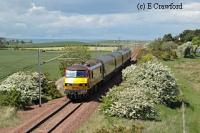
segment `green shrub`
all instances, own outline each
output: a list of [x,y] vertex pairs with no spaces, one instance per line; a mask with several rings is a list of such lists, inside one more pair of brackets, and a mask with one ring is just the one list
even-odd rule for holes
[[162,52],[161,58],[165,61],[170,60],[170,53],[168,52]]
[[178,58],[176,50],[172,50],[171,53],[171,58],[173,59],[177,59]]
[[[39,98],[39,74],[35,72],[32,73],[28,72],[19,72],[15,73],[10,76],[0,84],[0,95],[6,95],[1,97],[3,97],[0,101],[4,106],[4,104],[13,106],[18,107],[20,108],[25,106],[26,105],[30,105],[34,103],[37,103]],[[41,81],[42,99],[47,100],[56,98],[61,96],[59,92],[56,88],[54,84],[49,82],[45,75],[43,73],[41,76]],[[8,103],[4,101],[2,100],[5,99],[10,102]]]
[[166,41],[168,42],[163,42],[162,45],[162,50],[165,51],[170,51],[174,49],[177,49],[178,46],[175,42],[171,41]]
[[24,108],[28,103],[28,101],[25,101],[21,99],[21,92],[20,92],[15,89],[10,90],[12,91],[0,91],[0,106],[10,106],[20,108]]
[[159,59],[163,59],[163,55],[165,53],[162,51],[152,51],[153,56],[154,56]]
[[189,57],[193,57],[193,47],[191,42],[186,42],[188,43],[185,43],[178,47],[177,52],[178,52],[178,56],[181,57],[185,57],[183,58]]
[[154,58],[155,57],[151,54],[149,53],[141,57],[142,58],[138,61],[141,63],[144,63],[150,61],[152,61]]
[[171,41],[166,41],[156,40],[152,42],[149,46],[151,49],[153,56],[157,57],[159,59],[165,60],[165,61],[173,59],[176,59],[177,57],[176,50],[178,46],[175,42]]
[[[50,100],[58,98],[62,96],[60,92],[58,92],[60,91],[56,89],[56,86],[54,82],[48,82],[49,83],[45,83],[44,82],[42,91],[43,93],[45,98],[49,100]],[[44,81],[46,82],[48,81]]]

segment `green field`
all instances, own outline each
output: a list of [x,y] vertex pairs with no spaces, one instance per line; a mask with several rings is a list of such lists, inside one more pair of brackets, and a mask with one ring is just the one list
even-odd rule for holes
[[[123,119],[112,117],[105,116],[105,115],[98,111],[92,115],[92,116],[77,132],[81,133],[88,132],[86,133],[91,133],[95,132],[99,129],[106,129],[116,127],[124,126],[129,129],[133,126],[131,125],[136,125],[140,130],[141,128],[143,133],[179,133],[183,132],[182,119],[182,109],[180,108],[173,109],[162,105],[158,105],[159,115],[160,116],[158,121],[149,121],[133,120]],[[188,104],[185,111],[186,131],[188,133],[199,133],[200,131],[200,95],[200,57],[193,59],[186,58],[182,59],[178,59],[173,61],[163,61],[162,63],[166,65],[171,68],[172,71],[177,80],[179,87],[183,93],[184,97],[184,98],[188,103]]]
[[95,41],[89,42],[85,43],[87,42],[75,41],[68,41],[54,42],[38,43],[23,43],[25,44],[19,43],[9,43],[11,44],[6,47],[11,48],[36,48],[41,47],[39,48],[52,47],[57,47],[72,46],[81,45],[90,46],[94,47],[92,46],[105,47],[114,47],[112,46],[118,47],[120,45],[124,46],[124,45],[128,46],[140,44],[145,44],[150,42],[148,41],[142,41],[126,40],[109,40],[105,41]]
[[29,47],[33,48],[32,47],[36,48],[51,47],[61,47],[71,45],[88,45],[88,43],[81,42],[77,41],[64,41],[62,42],[53,42],[39,43],[23,43],[25,44],[20,43],[16,44],[18,43],[12,43],[7,47],[16,48],[21,47],[25,47],[25,48]]
[[[0,50],[0,58],[1,56],[0,63],[0,81],[2,81],[4,79],[9,75],[13,73],[21,70],[32,71],[37,71],[37,51],[35,50]],[[43,65],[42,68],[42,72],[50,74],[49,75],[50,79],[57,79],[60,77],[61,77],[59,70],[59,62],[60,61],[57,60],[53,61]],[[60,55],[64,53],[61,51],[47,51],[41,54],[42,61],[44,61]],[[102,52],[92,51],[91,54],[92,58],[95,57],[99,56],[108,52],[106,52],[100,51]]]

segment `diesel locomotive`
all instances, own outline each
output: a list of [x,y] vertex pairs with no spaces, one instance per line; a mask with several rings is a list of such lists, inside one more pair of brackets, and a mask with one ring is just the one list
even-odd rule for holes
[[65,93],[69,99],[77,99],[81,97],[85,97],[89,95],[90,93],[95,92],[101,88],[97,86],[99,86],[105,81],[111,77],[114,73],[118,71],[123,67],[129,62],[130,62],[131,54],[131,50],[127,48],[128,49],[124,49],[118,50],[109,54],[93,59],[91,59],[87,61],[83,64],[79,64],[66,68],[65,73],[65,85],[64,83]]

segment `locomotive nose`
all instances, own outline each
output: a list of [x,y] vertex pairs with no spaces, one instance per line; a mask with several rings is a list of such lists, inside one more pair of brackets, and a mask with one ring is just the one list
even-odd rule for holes
[[66,78],[65,81],[65,90],[87,90],[88,88],[88,78]]

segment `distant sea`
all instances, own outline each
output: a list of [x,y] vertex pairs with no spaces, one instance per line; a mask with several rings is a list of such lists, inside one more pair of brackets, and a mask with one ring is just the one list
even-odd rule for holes
[[[105,40],[101,39],[103,40],[99,39],[94,39],[90,40],[84,39],[30,39],[26,38],[27,39],[19,38],[17,39],[20,40],[24,40],[26,42],[30,42],[30,40],[32,40],[32,42],[37,44],[38,43],[46,43],[61,42],[75,42],[90,43],[94,43],[104,41],[110,41],[108,42],[113,41],[120,41],[118,40],[111,40],[103,39]],[[122,41],[129,41],[134,42],[147,41],[149,40],[119,40]],[[9,40],[13,40],[13,38],[6,38]]]
[[[32,43],[43,43],[56,42],[70,42],[68,41],[81,42],[90,43],[98,41],[101,41],[99,40],[83,40],[79,39],[81,40],[77,39],[30,39],[34,42]],[[27,40],[31,40],[29,39],[24,39]]]

